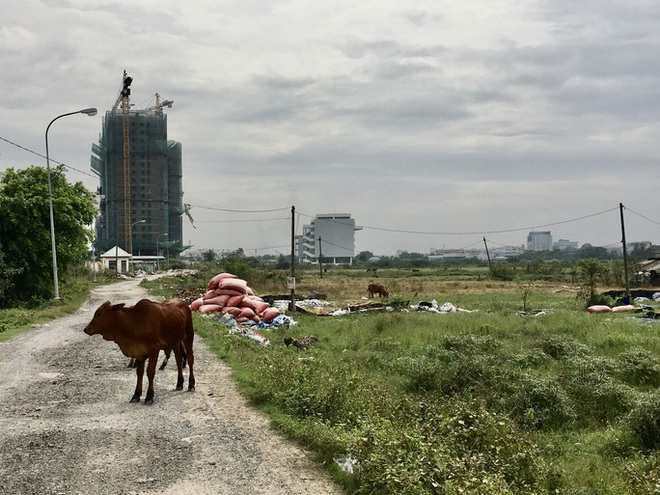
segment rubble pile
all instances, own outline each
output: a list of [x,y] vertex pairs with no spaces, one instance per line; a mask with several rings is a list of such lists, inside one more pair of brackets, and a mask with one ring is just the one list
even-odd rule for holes
[[272,307],[260,297],[256,296],[245,280],[240,279],[235,275],[226,272],[217,274],[209,280],[207,293],[193,301],[190,305],[191,310],[206,314],[218,312],[231,315],[238,324],[250,321],[256,323],[272,321],[280,315],[280,309]]

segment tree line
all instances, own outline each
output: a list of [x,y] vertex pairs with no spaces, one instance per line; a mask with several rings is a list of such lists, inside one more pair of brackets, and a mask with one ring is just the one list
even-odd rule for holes
[[[11,167],[0,175],[0,307],[9,307],[39,302],[53,298],[54,291],[48,181],[48,172],[42,167],[33,166],[19,171]],[[63,165],[51,167],[51,181],[58,274],[64,284],[73,267],[80,265],[89,254],[89,246],[94,236],[93,227],[96,211],[94,195],[81,182],[71,183],[66,179]]]

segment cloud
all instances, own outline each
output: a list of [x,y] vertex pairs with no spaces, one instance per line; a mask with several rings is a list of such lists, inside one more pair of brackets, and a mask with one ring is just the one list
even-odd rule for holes
[[[380,227],[356,233],[357,248],[386,254],[405,249],[425,252],[431,246],[462,246],[474,236],[444,236],[406,232],[472,232],[510,229],[496,240],[520,245],[527,235],[515,228],[545,224],[608,209],[624,202],[652,219],[660,204],[653,185],[658,176],[659,135],[657,29],[660,7],[648,2],[519,2],[513,1],[464,3],[417,0],[405,3],[282,0],[274,2],[222,0],[200,2],[104,0],[6,0],[0,7],[0,63],[3,69],[0,136],[43,153],[43,132],[50,119],[64,112],[95,105],[102,116],[117,100],[123,69],[133,77],[132,102],[139,109],[152,104],[156,92],[175,102],[168,114],[169,138],[183,143],[185,196],[200,227],[185,232],[196,247],[226,249],[288,244],[288,222],[219,212],[221,208],[259,210],[292,206],[309,215],[337,211],[352,213],[358,224]],[[52,126],[52,157],[88,173],[90,149],[101,130],[101,119],[77,116]],[[555,236],[593,244],[608,243],[619,235],[617,221],[603,216],[551,227]],[[10,166],[24,167],[44,160],[0,140],[0,171]],[[657,241],[657,225],[639,220],[628,237]],[[91,176],[71,171],[71,178],[96,188]]]

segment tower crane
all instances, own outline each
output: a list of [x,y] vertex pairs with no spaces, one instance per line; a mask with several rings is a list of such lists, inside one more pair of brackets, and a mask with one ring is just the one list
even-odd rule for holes
[[171,108],[174,102],[173,100],[164,100],[161,102],[159,93],[155,94],[156,101],[155,105],[144,109],[143,111],[148,111],[155,110],[157,113],[162,115],[164,107]]
[[[130,138],[129,134],[130,122],[130,96],[131,92],[130,87],[133,81],[133,77],[129,77],[125,69],[123,75],[120,93],[112,109],[113,114],[121,104],[122,116],[123,150],[123,182],[124,190],[123,194],[124,248],[128,253],[132,253],[131,212],[131,173],[130,150]],[[148,111],[155,110],[158,114],[162,115],[164,107],[171,108],[174,102],[173,100],[161,100],[160,95],[156,92],[156,104],[140,111]],[[117,223],[116,232],[119,232],[119,218],[117,218]]]
[[130,157],[129,120],[130,98],[130,86],[133,80],[132,77],[128,76],[126,70],[124,70],[122,82],[122,88],[119,96],[113,107],[113,113],[121,102],[122,114],[123,144],[123,160],[124,194],[123,199],[124,221],[124,239],[125,249],[128,253],[132,253],[131,224],[131,196]]

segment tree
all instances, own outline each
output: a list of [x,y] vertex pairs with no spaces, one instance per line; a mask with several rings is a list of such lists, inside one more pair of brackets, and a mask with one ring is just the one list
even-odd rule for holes
[[[6,267],[14,273],[11,286],[3,293],[5,305],[23,301],[46,299],[53,297],[52,260],[47,169],[33,166],[23,170],[7,169],[0,177],[0,244],[3,250]],[[88,252],[88,243],[93,237],[91,225],[96,215],[94,196],[82,183],[69,184],[64,173],[64,166],[51,167],[51,177],[58,272],[65,279],[69,266],[84,259]]]
[[203,261],[208,262],[215,262],[217,259],[217,254],[215,250],[211,249],[207,249],[202,252],[202,257]]
[[578,267],[583,286],[582,291],[586,297],[588,305],[596,304],[601,302],[596,293],[596,285],[604,271],[605,266],[598,259],[593,258],[579,260]]

